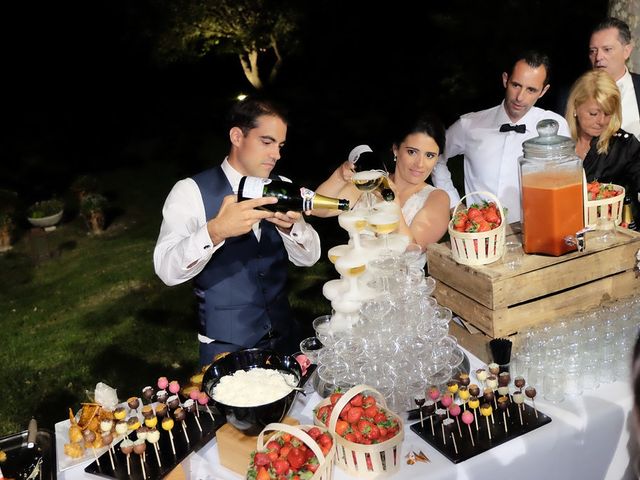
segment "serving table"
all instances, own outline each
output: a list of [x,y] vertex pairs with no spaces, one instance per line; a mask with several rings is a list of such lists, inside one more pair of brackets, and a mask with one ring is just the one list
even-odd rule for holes
[[[635,458],[635,447],[630,440],[636,433],[630,434],[632,419],[631,413],[632,395],[629,382],[618,382],[601,385],[599,389],[554,405],[536,397],[536,407],[554,419],[551,423],[456,465],[452,463],[409,429],[405,427],[405,440],[402,446],[403,463],[400,472],[393,478],[406,479],[453,479],[494,480],[497,476],[506,474],[515,478],[537,480],[561,478],[570,479],[595,479],[618,480],[624,477],[630,458]],[[175,479],[185,478],[197,480],[236,480],[244,478],[221,466],[216,442],[212,441],[199,451],[190,455],[183,463]],[[305,424],[312,424],[312,409],[322,399],[315,393],[306,397],[299,395],[289,415]],[[91,480],[97,477],[84,472],[84,464],[57,474],[60,480]],[[409,466],[404,460],[404,456],[409,450],[424,451],[431,463],[418,462]],[[472,372],[485,364],[469,352],[465,351],[470,360]],[[336,467],[334,480],[344,480],[352,478]]]

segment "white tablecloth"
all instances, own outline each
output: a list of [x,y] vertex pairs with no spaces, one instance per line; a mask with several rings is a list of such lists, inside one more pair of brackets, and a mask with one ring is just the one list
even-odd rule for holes
[[[527,480],[577,479],[584,480],[618,480],[627,477],[630,460],[638,453],[630,442],[631,421],[632,393],[628,382],[617,382],[603,385],[598,390],[587,392],[581,396],[555,405],[536,398],[536,406],[553,419],[551,423],[492,449],[457,465],[452,463],[414,433],[405,424],[405,438],[402,455],[411,450],[421,450],[431,459],[430,463],[403,464],[396,478],[407,479],[413,478],[473,480],[494,480],[498,475]],[[212,441],[198,452],[191,454],[182,465],[192,480],[236,480],[244,478],[220,465],[216,442]],[[312,409],[321,399],[316,393],[306,398],[299,395],[290,414],[304,424],[312,424]],[[87,463],[58,474],[58,478],[65,480],[91,479],[95,477],[84,472]],[[470,358],[472,372],[483,364],[469,352],[465,352]],[[352,478],[336,467],[334,480],[343,480]]]

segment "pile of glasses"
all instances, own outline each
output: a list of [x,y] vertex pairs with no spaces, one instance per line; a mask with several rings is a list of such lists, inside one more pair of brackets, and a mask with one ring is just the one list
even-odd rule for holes
[[515,354],[511,357],[511,376],[521,375],[543,395],[545,399],[556,403],[563,401],[566,396],[573,397],[581,395],[583,391],[596,389],[602,384],[629,379],[633,348],[640,328],[640,298],[629,298],[610,305],[578,314],[520,332],[515,339]]
[[[403,254],[370,262],[362,281],[370,288],[378,291],[379,295],[362,303],[358,313],[358,320],[348,329],[337,330],[331,327],[332,315],[325,315],[315,319],[313,325],[322,348],[312,339],[307,339],[300,348],[318,365],[314,388],[325,397],[337,387],[345,389],[358,384],[367,384],[381,392],[392,410],[399,412],[415,408],[413,397],[424,394],[427,385],[436,385],[443,388],[464,361],[464,355],[458,346],[456,338],[448,334],[452,311],[439,305],[431,295],[435,287],[435,281],[423,273],[417,251],[410,249]],[[305,352],[307,344],[313,347]]]

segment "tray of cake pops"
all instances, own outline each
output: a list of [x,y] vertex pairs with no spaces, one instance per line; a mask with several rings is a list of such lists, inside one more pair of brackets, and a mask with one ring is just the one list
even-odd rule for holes
[[110,447],[84,469],[88,473],[108,478],[127,479],[160,479],[165,477],[183,460],[191,453],[198,450],[215,437],[216,430],[225,423],[225,417],[209,406],[209,397],[196,386],[182,389],[177,381],[168,381],[164,376],[157,381],[158,391],[149,385],[143,389],[141,398],[133,397],[129,398],[125,406],[119,406],[113,412],[113,418],[106,418],[100,421],[100,428],[102,435],[108,437],[104,443]]
[[527,386],[524,378],[519,376],[512,380],[509,372],[500,372],[498,365],[490,364],[489,370],[482,368],[476,371],[477,383],[472,384],[468,373],[462,372],[446,384],[446,388],[441,389],[436,386],[427,387],[425,396],[415,396],[417,408],[409,412],[409,421],[418,420],[410,426],[411,430],[436,449],[451,461],[457,464],[517,437],[550,423],[551,418],[538,410],[535,405],[536,389],[532,386]]

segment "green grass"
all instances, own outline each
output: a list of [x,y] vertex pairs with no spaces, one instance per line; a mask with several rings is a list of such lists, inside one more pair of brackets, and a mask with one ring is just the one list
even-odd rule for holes
[[[98,382],[104,382],[117,389],[121,400],[138,393],[161,374],[184,381],[197,370],[196,311],[189,283],[169,288],[158,279],[153,271],[152,254],[161,220],[161,209],[165,196],[179,175],[171,168],[154,164],[135,169],[122,169],[99,177],[101,188],[112,201],[112,220],[103,236],[89,236],[82,220],[69,213],[59,228],[43,237],[32,237],[24,230],[11,251],[0,256],[0,313],[2,333],[0,337],[0,380],[3,396],[0,406],[0,436],[25,429],[31,416],[35,416],[43,427],[52,429],[55,423],[66,418],[68,407],[77,410]],[[330,263],[324,259],[311,269],[291,268],[291,302],[297,319],[310,335],[312,318],[328,312],[329,304],[320,294],[323,283],[336,275]],[[53,253],[52,258],[38,260],[36,253],[46,249]],[[335,220],[320,221],[331,231],[337,227]],[[140,183],[140,178],[154,178],[152,182]]]

